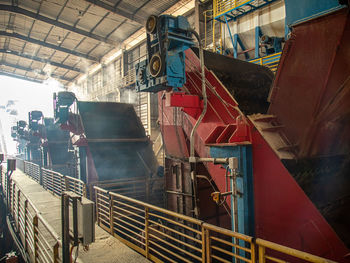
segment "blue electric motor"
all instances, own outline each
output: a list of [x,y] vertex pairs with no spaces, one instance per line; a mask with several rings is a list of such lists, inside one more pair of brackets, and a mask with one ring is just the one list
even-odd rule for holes
[[53,97],[54,101],[54,115],[55,123],[64,124],[68,122],[69,116],[69,107],[75,102],[76,98],[74,93],[70,92],[62,91],[63,92],[58,92],[58,94],[54,93]]
[[261,44],[263,44],[265,45],[265,49],[266,55],[268,55],[280,52],[282,51],[282,43],[286,40],[282,37],[271,37],[266,35],[262,35],[260,39]]
[[184,51],[194,45],[190,26],[186,18],[182,16],[175,17],[170,15],[162,15],[158,17],[153,15],[148,18],[146,23],[147,41],[147,48],[148,56],[146,60],[142,61],[136,65],[136,87],[137,91],[152,92],[156,92],[167,89],[170,87],[175,89],[183,86],[186,82],[185,71],[185,55]]
[[28,113],[29,125],[29,129],[35,132],[38,131],[39,131],[40,125],[41,125],[40,122],[42,123],[43,119],[43,113],[40,111],[32,111]]

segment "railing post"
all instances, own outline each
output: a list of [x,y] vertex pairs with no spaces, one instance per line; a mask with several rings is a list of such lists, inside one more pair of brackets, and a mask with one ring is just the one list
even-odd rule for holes
[[203,223],[201,226],[202,234],[202,263],[205,263],[206,261],[206,243],[207,239],[206,241],[207,232],[204,226],[203,227]]
[[83,197],[87,198],[87,192],[86,185],[85,182],[82,186],[82,191]]
[[69,180],[66,176],[62,177],[64,178],[64,185],[65,189],[62,188],[61,190],[62,192],[65,191],[69,191]]
[[38,261],[38,218],[36,214],[33,218],[33,235],[34,251],[34,262],[37,263]]
[[149,218],[149,208],[147,207],[145,207],[145,247],[146,257],[148,260],[149,256],[149,220],[148,222]]
[[19,189],[17,192],[17,229],[20,234],[20,222],[19,224],[20,218],[19,220],[20,214],[20,193],[21,193]]
[[41,172],[42,178],[42,184],[43,188],[47,190],[47,187],[46,174],[44,170],[44,169],[41,170],[42,174]]
[[28,200],[25,200],[24,205],[24,243],[25,251],[27,251],[27,229],[28,229],[27,225],[27,221],[28,205]]
[[265,247],[261,246],[259,246],[259,263],[265,263]]
[[[54,173],[52,172],[50,172],[51,177],[50,188],[51,186],[51,191],[54,192]],[[60,183],[61,185],[61,180]]]
[[16,213],[15,209],[16,193],[16,187],[17,189],[15,182],[13,185],[12,200],[12,214],[15,219],[15,211]]
[[39,184],[42,185],[43,185],[42,172],[42,167],[39,166]]
[[113,202],[114,204],[113,200],[113,196],[109,195],[110,203],[109,201],[110,215],[110,232],[112,236],[114,233],[114,213]]
[[256,262],[256,248],[255,239],[253,239],[250,244],[251,244],[251,262],[254,263]]
[[206,262],[211,263],[211,245],[210,234],[210,230],[206,229],[205,230],[206,234],[205,235],[205,246],[206,258]]
[[96,215],[97,223],[100,227],[99,209],[98,202],[98,197],[97,192],[98,192],[96,188],[95,190],[95,195],[96,209]]
[[59,255],[59,244],[58,242],[54,245],[53,250],[53,263],[58,263]]
[[14,201],[15,193],[15,185],[14,183],[10,185],[12,185],[12,187],[10,189],[10,211],[13,217],[14,217],[15,210],[14,205],[15,199]]
[[89,185],[88,183],[89,195],[89,199],[93,201],[96,201],[96,190],[95,193],[95,198],[93,198],[93,191],[94,193],[93,189],[93,185],[91,182]]

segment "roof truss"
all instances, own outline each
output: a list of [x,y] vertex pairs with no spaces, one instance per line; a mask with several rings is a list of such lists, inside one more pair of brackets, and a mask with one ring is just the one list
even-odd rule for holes
[[7,76],[7,77],[11,77],[24,80],[33,82],[38,83],[44,83],[42,82],[44,81],[33,78],[21,75],[8,72],[0,70],[0,75]]
[[[22,70],[30,72],[34,72],[44,76],[48,76],[48,74],[42,70],[35,69],[31,68],[29,68],[15,64],[9,63],[5,61],[0,61],[0,64],[13,68]],[[73,81],[73,79],[68,78],[61,76],[59,76],[55,74],[50,74],[52,77],[58,79],[70,82],[71,81]]]
[[47,17],[27,10],[19,7],[18,6],[6,5],[0,4],[0,10],[3,11],[7,11],[12,13],[19,14],[32,18],[36,20],[42,21],[49,24],[62,28],[75,33],[85,36],[110,45],[116,46],[120,43],[95,34],[91,32],[83,30],[56,20]]
[[85,1],[93,4],[104,9],[114,13],[125,18],[138,23],[140,25],[144,25],[145,20],[139,17],[124,11],[116,7],[118,5],[112,6],[106,3],[99,0],[85,0]]
[[99,62],[99,59],[95,57],[85,54],[69,49],[61,47],[61,46],[54,45],[40,40],[35,39],[25,36],[21,35],[17,33],[9,33],[5,31],[0,31],[0,36],[5,36],[19,39],[25,41],[42,46],[46,47],[63,52],[69,54],[77,56],[83,58],[85,58],[94,62]]
[[51,64],[51,65],[69,70],[75,71],[76,72],[83,73],[84,71],[74,67],[60,63],[45,59],[40,58],[36,56],[33,56],[22,53],[16,51],[5,49],[0,49],[0,53],[4,53],[13,55],[40,62],[45,63]]

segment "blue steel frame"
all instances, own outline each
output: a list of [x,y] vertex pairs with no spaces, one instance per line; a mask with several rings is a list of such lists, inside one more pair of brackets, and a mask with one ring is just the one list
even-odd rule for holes
[[[233,52],[234,58],[238,58],[238,43],[243,51],[244,49],[245,51],[245,47],[242,41],[237,33],[232,38],[232,34],[228,23],[233,20],[234,21],[235,21],[240,17],[248,14],[255,11],[276,1],[278,0],[263,0],[264,2],[260,5],[256,6],[251,3],[255,1],[256,0],[252,0],[241,6],[231,9],[224,13],[219,15],[213,18],[221,23],[225,23],[228,29],[229,34],[233,48]],[[260,27],[256,27],[255,30],[255,58],[259,58],[259,39],[262,34],[261,31]],[[244,6],[250,6],[251,8],[247,11],[243,10],[242,12],[241,8]],[[236,10],[240,12],[240,14],[235,16],[232,12]],[[244,53],[246,59],[247,61],[250,57],[248,53]],[[222,19],[223,16],[223,21]]]
[[[216,158],[225,158],[234,157],[238,158],[239,166],[239,172],[240,176],[238,177],[236,182],[237,188],[239,192],[243,193],[241,197],[239,194],[237,198],[238,216],[238,232],[247,235],[254,236],[255,229],[254,228],[254,204],[253,179],[252,156],[252,150],[251,145],[242,145],[238,146],[226,146],[222,147],[212,146],[210,148],[210,156]],[[234,217],[232,216],[232,230],[234,225]],[[231,208],[232,206],[232,199],[231,197]],[[232,210],[231,215],[233,215]]]
[[[237,58],[238,56],[238,44],[239,44],[242,50],[246,50],[245,46],[242,41],[240,37],[239,38],[239,34],[235,34],[234,37],[233,49],[234,51],[234,58]],[[248,53],[244,53],[246,59],[249,59],[250,57]]]
[[262,36],[262,32],[260,27],[258,25],[255,29],[255,58],[259,58],[260,56],[259,52],[260,44],[260,37]]

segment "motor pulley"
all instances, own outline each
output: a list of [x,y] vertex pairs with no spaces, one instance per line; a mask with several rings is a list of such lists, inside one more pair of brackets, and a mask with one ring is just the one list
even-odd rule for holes
[[160,76],[163,70],[164,66],[164,62],[161,57],[159,53],[157,53],[153,55],[150,61],[149,68],[150,66],[149,70],[152,77],[156,77]]
[[149,34],[154,34],[156,33],[157,25],[157,21],[158,17],[154,15],[152,15],[147,19],[146,26],[146,32]]

